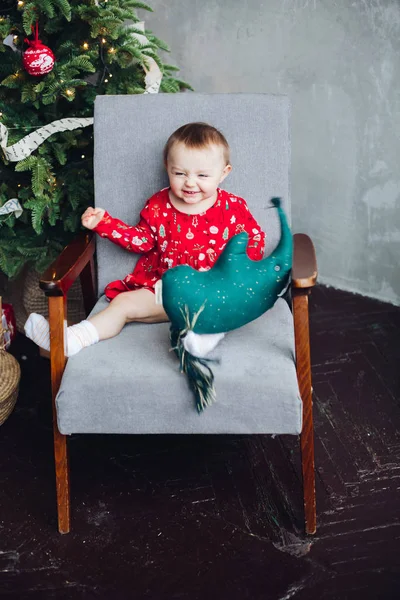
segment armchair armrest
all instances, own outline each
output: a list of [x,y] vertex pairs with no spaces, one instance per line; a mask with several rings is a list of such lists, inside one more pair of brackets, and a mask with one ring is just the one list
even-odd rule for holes
[[292,279],[292,288],[308,288],[312,287],[316,284],[318,272],[315,251],[313,244],[310,238],[305,234],[298,233],[293,235],[293,256]]
[[71,286],[89,262],[92,261],[95,249],[95,237],[93,233],[89,232],[80,232],[74,240],[66,246],[57,258],[42,275],[39,284],[41,289],[44,290],[47,296],[65,296]]

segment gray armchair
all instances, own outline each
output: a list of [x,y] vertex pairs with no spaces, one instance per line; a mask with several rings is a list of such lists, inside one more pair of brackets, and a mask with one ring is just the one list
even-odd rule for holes
[[[294,258],[290,302],[280,297],[272,309],[255,321],[228,334],[212,354],[222,359],[214,368],[217,403],[198,415],[185,376],[179,372],[178,360],[169,349],[169,324],[130,324],[116,337],[87,348],[67,361],[64,355],[63,330],[66,294],[77,277],[81,279],[87,313],[100,311],[106,304],[102,291],[108,282],[131,272],[135,256],[90,233],[81,233],[42,276],[40,285],[48,297],[51,338],[51,367],[59,531],[66,534],[70,529],[70,502],[67,439],[69,434],[99,433],[148,434],[300,434],[302,458],[306,533],[314,533],[316,529],[313,434],[308,317],[308,294],[317,277],[314,249],[308,237],[302,234],[294,235]],[[254,215],[267,233],[267,255],[274,249],[280,235],[277,213],[269,207],[271,196],[282,196],[284,209],[290,216],[289,187],[289,105],[287,97],[258,94],[182,94],[178,95],[110,96],[97,97],[94,117],[96,205],[106,208],[112,215],[134,224],[146,199],[168,183],[162,164],[162,148],[170,133],[183,124],[192,121],[207,121],[222,130],[231,146],[233,170],[223,186],[246,199]],[[97,278],[99,294],[94,283]]]

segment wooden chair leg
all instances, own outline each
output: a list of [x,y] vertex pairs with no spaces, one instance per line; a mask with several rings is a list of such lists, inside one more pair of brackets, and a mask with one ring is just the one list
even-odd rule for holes
[[299,387],[303,405],[303,424],[300,438],[301,448],[305,519],[305,529],[307,534],[314,534],[316,530],[316,507],[315,484],[314,449],[312,402],[311,368],[309,334],[308,289],[294,289],[292,299],[295,336],[296,366]]
[[51,296],[49,301],[50,343],[51,375],[53,419],[54,448],[58,515],[58,524],[59,532],[64,534],[70,532],[70,486],[68,456],[67,440],[66,436],[60,433],[57,424],[55,399],[59,389],[63,372],[66,364],[66,358],[64,352],[64,334],[65,300],[64,296]]

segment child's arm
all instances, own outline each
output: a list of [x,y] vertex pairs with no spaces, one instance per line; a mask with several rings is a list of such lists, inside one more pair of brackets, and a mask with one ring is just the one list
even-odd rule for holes
[[103,209],[94,209],[90,207],[86,210],[81,219],[84,226],[96,232],[102,237],[107,239],[129,251],[141,253],[145,253],[155,246],[156,239],[154,234],[147,219],[148,211],[143,209],[139,223],[135,226],[130,226],[121,221],[110,216],[108,212]]

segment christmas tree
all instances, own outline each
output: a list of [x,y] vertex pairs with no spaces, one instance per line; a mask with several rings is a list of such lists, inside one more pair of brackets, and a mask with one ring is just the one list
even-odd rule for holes
[[[173,76],[178,68],[161,61],[159,50],[168,50],[167,46],[150,31],[144,30],[136,9],[152,10],[145,3],[128,0],[1,0],[0,10],[0,140],[2,148],[0,166],[0,270],[9,277],[15,276],[25,263],[31,263],[39,272],[43,270],[80,228],[80,216],[86,207],[93,204],[93,126],[86,126],[85,118],[92,118],[94,98],[99,94],[136,94],[148,91],[149,76],[156,71],[161,79],[160,92],[178,92],[191,86]],[[62,119],[82,119],[82,126],[70,130],[58,131],[42,141],[47,130]],[[41,142],[34,149],[26,150],[34,133]],[[19,142],[18,152],[12,153],[10,147]]]

